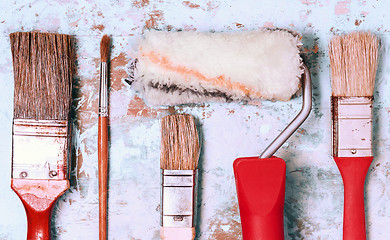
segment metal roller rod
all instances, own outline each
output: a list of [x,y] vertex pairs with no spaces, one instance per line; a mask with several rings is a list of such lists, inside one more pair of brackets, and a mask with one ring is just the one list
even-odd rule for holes
[[302,108],[298,115],[291,122],[262,153],[259,158],[268,158],[272,156],[288,139],[300,126],[304,122],[308,116],[311,110],[312,106],[312,98],[311,79],[310,72],[306,64],[303,64],[304,70],[302,82],[303,86],[303,99]]

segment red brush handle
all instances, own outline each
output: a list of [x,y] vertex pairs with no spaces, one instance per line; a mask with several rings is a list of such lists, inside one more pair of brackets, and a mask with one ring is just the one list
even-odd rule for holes
[[238,198],[241,220],[243,240],[258,240],[262,239],[271,240],[284,240],[284,230],[283,215],[285,192],[285,178],[286,166],[284,160],[274,157],[263,159],[256,157],[240,158],[235,160],[233,165],[236,181],[237,194]]
[[108,117],[99,116],[98,125],[98,162],[99,168],[98,166],[99,172],[99,239],[103,240],[107,239],[107,183],[108,161]]
[[11,187],[17,194],[21,200],[25,208],[27,217],[28,225],[27,240],[50,240],[50,227],[52,210],[54,205],[57,200],[69,187],[69,180],[46,180],[12,179],[11,183]]
[[343,232],[343,240],[365,240],[366,238],[365,216],[364,197],[364,185],[367,172],[374,157],[358,157],[354,158],[350,157],[333,157],[338,167],[342,177],[344,186],[344,209]]

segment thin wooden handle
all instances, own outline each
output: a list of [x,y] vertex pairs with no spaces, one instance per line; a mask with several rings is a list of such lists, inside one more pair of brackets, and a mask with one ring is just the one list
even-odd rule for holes
[[69,180],[48,180],[12,179],[11,184],[11,188],[14,190],[21,200],[25,208],[28,223],[27,240],[50,240],[50,234],[51,230],[50,226],[52,210],[57,200],[69,187]]
[[98,149],[99,187],[99,240],[107,240],[107,186],[108,152],[108,118],[106,117],[99,116],[98,125]]

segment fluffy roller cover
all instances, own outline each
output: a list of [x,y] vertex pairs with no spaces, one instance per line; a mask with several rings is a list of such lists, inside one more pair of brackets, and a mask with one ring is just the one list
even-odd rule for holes
[[257,99],[280,100],[287,101],[298,89],[301,76],[303,72],[299,49],[300,45],[300,36],[281,30],[266,30],[260,31],[216,33],[188,32],[167,32],[151,30],[145,33],[140,42],[132,78],[132,88],[140,93],[146,102],[151,105],[171,105],[192,103],[244,101]]

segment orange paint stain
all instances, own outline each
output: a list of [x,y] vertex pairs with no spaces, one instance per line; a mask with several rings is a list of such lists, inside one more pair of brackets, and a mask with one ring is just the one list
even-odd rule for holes
[[142,57],[146,57],[152,62],[167,70],[175,72],[181,74],[183,77],[183,79],[188,79],[194,77],[200,80],[229,90],[230,91],[234,90],[238,90],[242,92],[242,94],[247,96],[250,95],[253,97],[261,97],[262,95],[261,93],[254,91],[246,86],[242,84],[237,82],[233,82],[228,78],[222,75],[215,77],[208,77],[196,70],[185,67],[187,66],[175,65],[165,56],[161,56],[155,52],[151,51],[152,52],[142,53]]
[[184,31],[195,31],[198,29],[192,25],[184,25],[183,28]]
[[341,30],[336,28],[336,30],[333,26],[330,30],[330,32],[334,34],[338,34],[340,31]]
[[60,226],[59,225],[56,229],[56,233],[60,235],[67,232],[68,231],[64,229]]
[[362,22],[362,20],[355,20],[355,26],[359,26]]
[[148,13],[149,19],[146,20],[145,23],[146,28],[154,28],[158,27],[159,22],[163,21],[163,12],[160,10],[155,10],[150,13]]
[[239,23],[236,22],[235,24],[237,28],[241,28],[245,27],[243,24]]
[[96,30],[103,31],[105,28],[105,26],[101,24],[97,25],[93,25],[91,28],[92,30]]
[[215,1],[210,1],[206,3],[207,7],[207,11],[211,11],[217,9],[220,5],[221,4],[216,4],[219,2]]
[[144,103],[143,99],[139,98],[140,97],[135,96],[130,102],[127,107],[127,115],[129,116],[138,117],[153,118],[157,118],[159,112],[161,112],[161,110],[157,109],[153,109],[149,107]]
[[207,112],[205,111],[203,112],[202,113],[202,118],[200,119],[204,120],[207,119],[211,117],[211,112]]
[[319,48],[317,44],[311,49],[312,48],[305,48],[303,49],[303,53],[318,53]]
[[195,9],[200,8],[200,5],[192,3],[189,1],[183,1],[183,5],[187,6],[187,7]]
[[306,21],[311,13],[313,11],[309,10],[302,10],[300,13],[300,17],[301,21]]
[[126,66],[130,60],[131,58],[126,53],[122,52],[116,57],[110,60],[110,90],[112,91],[116,91],[121,90],[124,86],[124,85],[121,80],[124,78],[128,77],[128,73],[126,71]]
[[134,1],[133,1],[132,5],[137,8],[140,8],[148,6],[150,2],[148,1],[150,0],[136,0]]
[[307,135],[307,131],[305,129],[301,128],[300,128],[296,131],[299,133],[303,135]]
[[235,219],[239,214],[238,208],[238,204],[235,202],[233,206],[229,208],[223,210],[219,210],[215,216],[210,222],[209,229],[213,229],[212,235],[210,236],[209,240],[233,240],[242,239],[241,232],[241,224],[237,221]]

